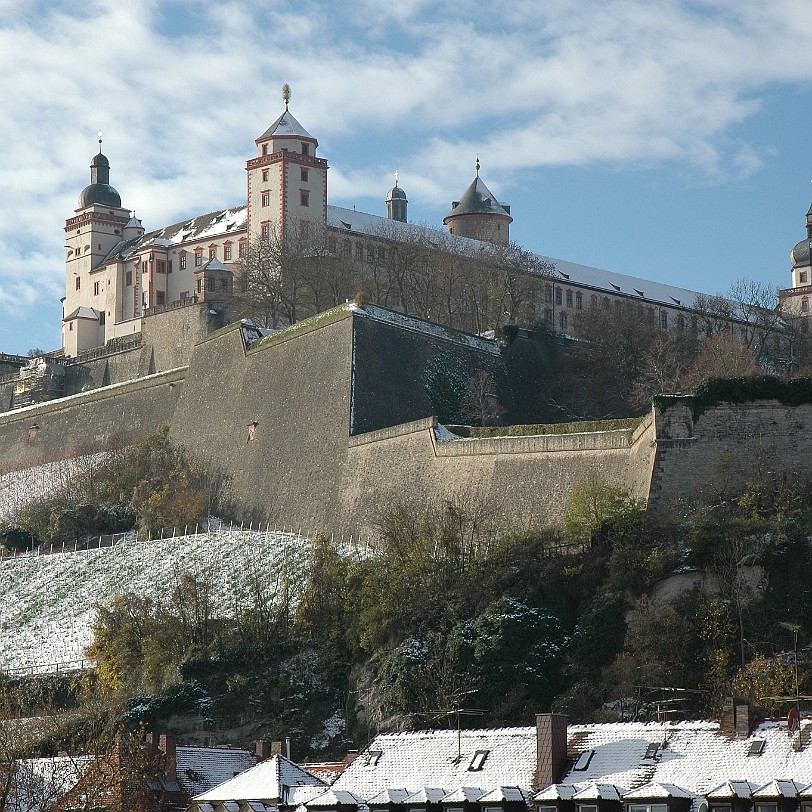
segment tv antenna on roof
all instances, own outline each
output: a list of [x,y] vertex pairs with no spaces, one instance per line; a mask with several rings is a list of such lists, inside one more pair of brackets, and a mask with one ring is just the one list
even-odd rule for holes
[[[455,718],[456,722],[457,738],[457,756],[455,761],[458,763],[461,759],[461,733],[460,716],[481,716],[486,714],[488,710],[480,709],[467,709],[459,706],[452,702],[452,707],[445,709],[431,711],[414,714],[417,716],[424,716],[434,720]],[[473,694],[477,692],[476,690],[470,690],[459,693],[456,697],[461,698],[463,696]]]

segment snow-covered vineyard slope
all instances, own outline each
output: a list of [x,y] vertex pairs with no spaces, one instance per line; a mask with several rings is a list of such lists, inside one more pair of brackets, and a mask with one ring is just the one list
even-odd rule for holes
[[110,547],[49,555],[28,554],[0,561],[0,671],[43,673],[56,670],[54,666],[81,665],[92,635],[91,628],[95,604],[110,604],[115,595],[127,591],[166,601],[183,570],[204,578],[211,584],[214,615],[231,616],[243,600],[250,601],[251,583],[258,584],[268,593],[281,595],[284,588],[292,598],[302,582],[310,547],[309,542],[289,533],[248,531],[235,528],[160,540],[123,542]]

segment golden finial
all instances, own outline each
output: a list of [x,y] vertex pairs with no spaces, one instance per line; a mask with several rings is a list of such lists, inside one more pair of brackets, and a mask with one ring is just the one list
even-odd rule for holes
[[282,89],[282,96],[286,106],[286,110],[287,110],[289,103],[291,95],[291,89],[289,83],[284,83]]

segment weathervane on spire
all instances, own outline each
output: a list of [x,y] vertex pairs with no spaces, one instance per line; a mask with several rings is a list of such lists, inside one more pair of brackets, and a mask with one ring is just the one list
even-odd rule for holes
[[291,95],[291,89],[289,83],[284,83],[282,89],[282,96],[286,106],[286,111],[288,107]]
[[476,177],[480,176],[479,175],[480,166],[480,162],[478,157],[477,155],[475,164],[476,172]]

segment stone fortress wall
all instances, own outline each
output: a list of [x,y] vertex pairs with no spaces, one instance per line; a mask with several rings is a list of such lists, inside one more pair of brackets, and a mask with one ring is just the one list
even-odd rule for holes
[[400,501],[423,507],[448,501],[479,510],[507,524],[560,522],[574,487],[594,478],[624,488],[659,511],[713,492],[731,491],[755,477],[811,476],[812,456],[803,451],[812,414],[810,405],[787,407],[771,401],[709,407],[695,419],[689,397],[661,400],[635,429],[552,435],[453,440],[435,432],[436,420],[426,384],[426,370],[450,369],[464,375],[481,368],[492,374],[501,388],[509,385],[501,358],[490,342],[450,331],[431,332],[416,319],[390,318],[381,309],[344,307],[249,346],[239,323],[214,332],[196,345],[188,365],[0,415],[0,473],[130,442],[169,422],[171,439],[193,458],[230,477],[233,498],[243,518],[311,532],[376,534],[383,511]]

